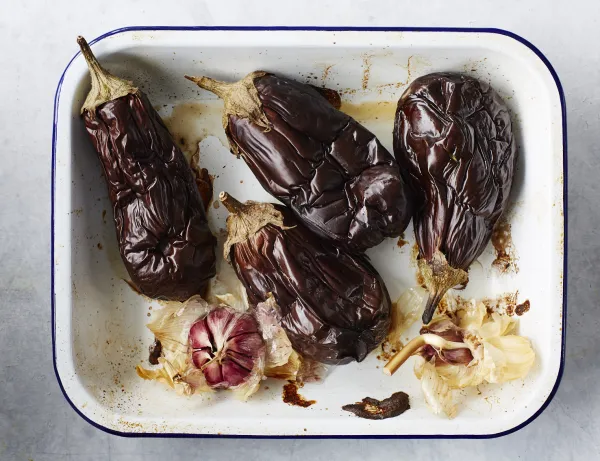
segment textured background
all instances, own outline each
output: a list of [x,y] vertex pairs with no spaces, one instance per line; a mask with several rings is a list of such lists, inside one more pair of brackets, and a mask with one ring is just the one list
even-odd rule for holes
[[[308,460],[389,459],[433,460],[447,457],[484,460],[540,459],[544,460],[600,459],[600,401],[596,380],[600,378],[600,347],[599,322],[594,313],[600,283],[598,270],[600,217],[598,175],[600,164],[598,137],[600,130],[600,56],[596,46],[600,38],[600,2],[592,0],[551,1],[430,0],[416,3],[403,0],[345,2],[329,0],[267,1],[122,1],[70,2],[63,0],[18,2],[0,1],[0,275],[0,460],[50,461],[151,460],[184,460],[297,459]],[[524,36],[544,52],[560,75],[567,99],[569,143],[569,302],[566,368],[561,387],[550,406],[536,421],[515,434],[494,440],[342,440],[208,440],[127,439],[110,436],[90,426],[71,409],[60,392],[52,369],[50,331],[50,172],[52,105],[55,88],[64,66],[76,51],[74,40],[79,33],[91,39],[111,29],[133,25],[349,25],[500,27]]]

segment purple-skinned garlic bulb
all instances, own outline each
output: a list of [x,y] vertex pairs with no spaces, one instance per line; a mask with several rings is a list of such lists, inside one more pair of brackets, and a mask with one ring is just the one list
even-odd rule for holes
[[265,344],[255,317],[249,314],[237,312],[227,307],[219,307],[212,310],[204,317],[196,321],[189,330],[189,346],[193,365],[202,371],[208,385],[214,389],[226,389],[243,384],[248,380],[256,366],[265,359]]

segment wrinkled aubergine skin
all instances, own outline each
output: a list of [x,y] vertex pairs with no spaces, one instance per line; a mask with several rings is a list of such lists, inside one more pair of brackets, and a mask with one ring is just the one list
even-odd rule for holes
[[233,245],[230,256],[234,270],[246,289],[250,302],[254,304],[265,301],[271,292],[280,308],[282,316],[281,325],[286,331],[294,349],[303,355],[323,363],[342,364],[353,360],[360,361],[385,338],[390,324],[390,298],[384,283],[376,271],[363,256],[351,254],[320,238],[300,223],[293,213],[284,207],[275,205],[284,217],[285,230],[273,225],[267,225],[246,241]]
[[503,100],[488,84],[467,76],[451,73],[435,73],[419,78],[410,85],[399,101],[394,125],[394,151],[404,177],[413,191],[416,203],[414,217],[415,233],[421,256],[429,261],[437,249],[441,250],[452,267],[466,270],[483,251],[489,240],[496,222],[506,207],[512,184],[517,158],[517,151],[508,110]]
[[201,293],[209,279],[215,275],[215,250],[216,240],[209,229],[203,205],[190,168],[181,151],[175,144],[169,132],[145,95],[140,91],[105,103],[97,108],[95,114],[84,113],[85,125],[101,161],[106,179],[113,209],[119,247],[123,261],[132,280],[141,293],[153,298],[183,301],[195,294]]
[[336,109],[314,87],[270,74],[254,79],[265,115],[273,126],[268,131],[245,118],[229,116],[227,132],[242,156],[263,187],[276,198],[290,207],[303,223],[321,236],[355,251],[362,251],[378,244],[386,237],[396,237],[404,231],[411,218],[410,203],[406,196],[406,187],[393,157],[380,143],[375,136],[352,118]]

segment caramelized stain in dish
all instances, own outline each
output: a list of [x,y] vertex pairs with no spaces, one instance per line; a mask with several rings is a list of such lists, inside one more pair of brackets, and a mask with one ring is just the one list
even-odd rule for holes
[[[155,338],[154,342],[150,345],[149,350],[149,360],[148,358],[149,363],[153,365],[157,365],[159,364],[158,359],[162,354],[162,346],[161,342],[157,339]],[[147,314],[150,315],[150,313]]]
[[518,294],[518,290],[513,293],[505,293],[495,298],[486,298],[482,300],[482,301],[486,307],[488,314],[494,313],[505,314],[510,316],[514,315],[517,302]]
[[370,397],[363,398],[361,402],[357,402],[353,404],[344,405],[341,409],[348,411],[361,418],[373,420],[380,420],[398,416],[410,409],[409,396],[403,392],[396,392],[389,397],[381,401]]
[[396,109],[396,101],[366,101],[358,103],[354,103],[346,101],[342,101],[340,109],[341,111],[350,116],[360,123],[363,123],[371,121],[393,121]]
[[501,218],[496,225],[492,234],[491,241],[496,253],[496,257],[491,266],[495,268],[502,274],[511,273],[517,273],[519,269],[516,262],[518,258],[517,259],[516,253],[512,239],[511,230],[511,224],[504,219]]
[[198,151],[191,157],[190,166],[194,174],[194,178],[204,206],[204,209],[207,211],[213,196],[213,177],[209,173],[207,169],[199,167],[199,148]]
[[207,100],[201,102],[183,103],[174,106],[170,114],[162,117],[165,124],[182,150],[186,158],[190,159],[193,155],[197,153],[199,143],[208,136],[216,136],[224,146],[229,146],[223,129],[221,119],[221,114],[223,106],[222,102],[218,100]]
[[495,312],[502,314],[505,314],[510,316],[515,315],[521,316],[530,310],[531,305],[530,300],[525,300],[522,304],[517,302],[519,292],[518,290],[512,293],[505,293],[495,298],[486,298],[482,300],[489,314]]
[[524,300],[526,301],[522,303],[517,305],[515,309],[515,314],[519,316],[523,316],[522,315],[530,310],[530,301],[528,300]]
[[303,387],[303,383],[298,383],[294,381],[289,381],[283,388],[283,392],[282,397],[284,402],[290,405],[295,406],[306,408],[316,403],[316,400],[308,400],[298,393],[299,388]]
[[[531,305],[530,301],[526,300],[522,303],[518,303],[519,290],[512,292],[507,292],[493,298],[484,298],[477,302],[483,303],[489,316],[494,313],[511,316],[515,315],[520,316],[524,315],[530,309]],[[457,311],[469,308],[473,302],[473,298],[467,298],[457,295],[449,295],[444,297],[438,306],[437,312],[442,315],[446,315],[452,319],[456,317]]]
[[400,249],[401,248],[408,244],[408,242],[409,241],[405,240],[405,236],[404,233],[402,233],[399,238],[397,242],[397,245]]
[[397,101],[375,100],[370,100],[359,102],[351,102],[347,100],[342,100],[339,110],[353,118],[358,122],[362,124],[382,142],[390,137],[390,126],[393,126]]
[[363,67],[362,88],[365,91],[368,87],[370,76],[371,64],[372,66],[371,60],[371,56],[366,54],[363,58]]
[[403,345],[401,341],[397,340],[398,341],[393,341],[389,340],[389,337],[385,337],[387,338],[382,342],[381,346],[381,350],[379,354],[375,357],[381,361],[388,362],[398,351],[402,349]]

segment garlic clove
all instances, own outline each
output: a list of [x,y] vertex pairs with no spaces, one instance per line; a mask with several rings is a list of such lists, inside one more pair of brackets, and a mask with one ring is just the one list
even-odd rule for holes
[[208,385],[213,388],[228,388],[242,384],[251,377],[254,369],[260,364],[264,366],[265,343],[260,332],[257,320],[251,314],[241,314],[228,307],[216,307],[205,316],[197,320],[190,329],[189,340],[193,365],[204,373]]
[[192,358],[194,365],[198,368],[202,368],[206,363],[210,361],[211,357],[211,355],[210,351],[205,349],[200,349],[202,350],[195,350],[192,354]]
[[227,347],[228,351],[233,351],[244,355],[251,356],[256,355],[257,350],[259,350],[263,345],[263,340],[259,333],[246,333],[234,337],[229,340]]
[[208,385],[213,388],[217,388],[222,387],[224,388],[229,387],[225,381],[224,383],[224,376],[221,364],[215,361],[214,361],[207,364],[202,370],[205,376]]
[[243,368],[251,371],[254,366],[255,358],[241,354],[230,349],[227,352],[227,358],[235,362]]
[[221,363],[221,367],[223,378],[223,382],[227,384],[223,387],[231,387],[236,386],[244,382],[248,378],[251,368],[249,369],[242,367],[237,361],[227,358]]

